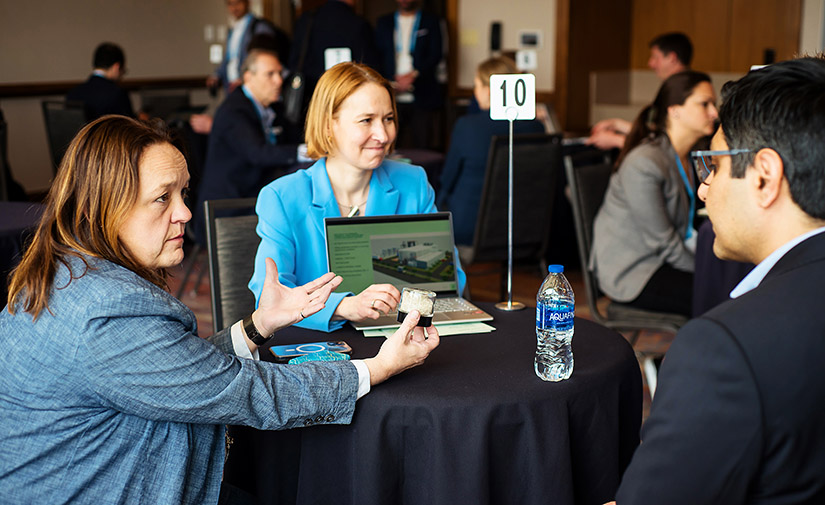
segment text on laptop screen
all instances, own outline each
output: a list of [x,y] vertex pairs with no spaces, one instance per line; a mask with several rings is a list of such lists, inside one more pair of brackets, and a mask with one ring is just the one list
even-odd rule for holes
[[410,286],[455,294],[457,290],[452,232],[449,218],[443,219],[384,221],[380,218],[373,220],[363,219],[339,220],[327,226],[328,262],[330,270],[343,277],[343,282],[335,291],[359,293],[372,284],[390,283],[399,288]]

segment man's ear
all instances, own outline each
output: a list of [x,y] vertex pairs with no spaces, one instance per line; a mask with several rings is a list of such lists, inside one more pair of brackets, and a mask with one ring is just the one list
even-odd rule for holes
[[752,187],[756,193],[758,205],[763,208],[768,208],[778,199],[781,193],[784,177],[784,165],[782,160],[778,153],[774,150],[769,148],[763,148],[758,151],[754,158],[753,165],[748,170],[753,172],[752,179]]

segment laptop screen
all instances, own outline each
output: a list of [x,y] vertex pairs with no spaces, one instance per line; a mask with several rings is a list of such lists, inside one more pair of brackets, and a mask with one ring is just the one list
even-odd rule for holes
[[343,282],[335,291],[359,293],[372,284],[390,283],[396,286],[399,290],[403,287],[415,287],[434,291],[439,294],[457,295],[458,289],[455,266],[453,231],[449,211],[429,214],[355,217],[349,218],[325,218],[325,223],[328,269],[343,277]]

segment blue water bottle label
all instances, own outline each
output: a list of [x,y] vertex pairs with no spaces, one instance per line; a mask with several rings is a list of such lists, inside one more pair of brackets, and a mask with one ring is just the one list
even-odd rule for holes
[[540,303],[537,306],[536,321],[536,327],[545,330],[555,329],[557,331],[566,331],[570,329],[574,322],[574,309],[572,305],[562,303],[556,304],[550,304]]

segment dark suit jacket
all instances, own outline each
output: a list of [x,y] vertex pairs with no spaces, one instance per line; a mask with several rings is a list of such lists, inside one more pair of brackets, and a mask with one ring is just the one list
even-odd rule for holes
[[127,92],[118,86],[117,83],[104,77],[92,74],[87,81],[69,91],[66,97],[67,101],[83,102],[88,122],[107,114],[118,114],[130,117],[134,117],[133,109]]
[[296,163],[297,151],[296,134],[276,118],[275,125],[284,129],[276,144],[268,144],[254,103],[243,93],[242,86],[230,93],[216,112],[209,140],[204,170],[197,194],[197,204],[193,212],[195,216],[195,231],[199,242],[204,243],[205,229],[202,225],[203,215],[203,202],[210,199],[219,199],[256,197],[262,187],[276,178],[286,173],[288,169]]
[[[508,135],[510,126],[507,121],[490,120],[488,109],[478,113],[465,115],[458,119],[453,129],[450,141],[450,145],[442,172],[437,204],[439,209],[452,211],[453,215],[453,224],[456,243],[463,245],[472,245],[479,205],[485,178],[487,162],[491,140],[494,135]],[[541,122],[537,121],[514,121],[514,134],[544,132]]]
[[679,332],[663,363],[650,418],[645,422],[641,445],[636,452],[617,493],[618,505],[638,503],[697,504],[778,504],[825,503],[825,314],[822,289],[825,279],[825,234],[819,234],[794,247],[775,265],[757,288],[721,305],[689,323]]
[[[439,63],[443,58],[443,45],[440,21],[438,17],[425,12],[421,12],[421,20],[415,37],[416,41],[413,53],[413,67],[420,73],[415,80],[413,94],[416,106],[428,109],[436,109],[441,107],[443,103],[443,94],[442,85],[437,82],[437,68]],[[391,81],[395,79],[396,72],[395,41],[395,12],[379,18],[376,27],[376,44],[381,57],[381,71],[385,78]]]
[[[380,61],[374,42],[374,34],[372,28],[366,20],[358,16],[350,6],[338,0],[329,0],[316,10],[302,15],[296,23],[289,61],[289,69],[293,71],[302,71],[306,79],[307,90],[305,96],[307,103],[317,83],[324,70],[324,52],[327,48],[350,47],[353,61],[364,63],[375,69],[379,68]],[[301,49],[307,30],[310,15],[314,16],[310,29],[310,37],[303,67],[299,70],[298,65]]]

